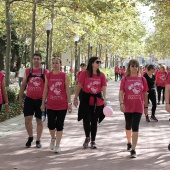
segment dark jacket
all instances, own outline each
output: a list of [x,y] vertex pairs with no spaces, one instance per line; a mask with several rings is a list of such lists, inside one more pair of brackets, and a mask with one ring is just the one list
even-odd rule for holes
[[[97,97],[103,99],[102,93],[101,92],[96,94],[87,93],[83,91],[81,96],[80,103],[78,110],[78,120],[79,122],[82,118],[83,120],[84,115],[88,113],[90,109],[89,100],[92,95],[94,98],[94,113],[95,111],[97,106],[96,105],[97,101]],[[102,111],[99,116],[98,122],[100,123],[105,117],[105,115],[103,113],[103,108]],[[104,109],[104,104],[103,107]]]

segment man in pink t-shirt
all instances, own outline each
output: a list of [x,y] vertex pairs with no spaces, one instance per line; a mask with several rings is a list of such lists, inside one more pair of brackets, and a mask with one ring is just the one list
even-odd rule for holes
[[0,112],[1,110],[2,105],[4,102],[5,107],[5,111],[8,111],[9,106],[8,103],[8,98],[6,89],[5,84],[5,80],[4,75],[0,70]]
[[42,146],[40,140],[42,134],[43,128],[42,120],[41,119],[42,113],[40,108],[42,100],[43,93],[44,87],[44,83],[45,79],[44,76],[48,71],[41,66],[42,59],[41,54],[37,53],[36,52],[33,56],[32,60],[33,64],[33,68],[32,69],[30,68],[26,69],[23,79],[20,91],[19,99],[21,107],[23,104],[23,96],[25,88],[26,88],[26,97],[24,101],[24,107],[23,111],[25,119],[25,125],[29,138],[28,136],[28,140],[25,145],[26,147],[30,147],[33,140],[33,123],[32,125],[33,114],[36,118],[37,128],[37,132],[36,147],[39,148]]

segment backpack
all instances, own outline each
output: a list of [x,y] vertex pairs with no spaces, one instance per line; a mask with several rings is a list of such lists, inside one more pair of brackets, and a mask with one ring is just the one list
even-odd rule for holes
[[33,69],[31,68],[30,67],[29,73],[27,77],[27,83],[28,83],[30,78],[33,77],[40,77],[43,81],[44,83],[45,81],[44,70],[46,70],[42,67],[41,71],[41,75],[40,76],[31,74],[33,73]]

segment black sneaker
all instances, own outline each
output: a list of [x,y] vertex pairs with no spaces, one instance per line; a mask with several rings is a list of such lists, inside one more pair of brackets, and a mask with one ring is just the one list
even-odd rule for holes
[[31,147],[31,144],[33,140],[33,137],[29,137],[27,143],[24,145],[28,148]]
[[132,145],[133,144],[129,143],[127,145],[127,151],[131,151]]
[[132,158],[136,158],[137,157],[135,149],[134,151],[133,149],[130,153],[130,157]]
[[149,116],[147,114],[146,116],[146,121],[149,122],[150,122]]
[[95,142],[93,140],[91,143],[91,148],[93,149],[97,149],[97,146]]
[[158,119],[154,116],[150,116],[152,117],[149,119],[156,121],[157,123]]
[[88,145],[90,141],[90,137],[86,137],[84,142],[83,145],[83,146],[85,149],[88,148]]
[[170,143],[168,146],[168,150],[170,151]]
[[41,148],[42,146],[41,142],[40,141],[36,141],[36,148]]
[[158,102],[157,105],[160,105],[160,102]]

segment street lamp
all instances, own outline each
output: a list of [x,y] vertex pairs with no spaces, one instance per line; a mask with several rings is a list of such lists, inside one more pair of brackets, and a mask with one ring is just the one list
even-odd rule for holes
[[45,24],[45,27],[47,35],[47,41],[46,54],[46,67],[48,70],[48,63],[49,49],[49,38],[50,32],[52,28],[52,24],[49,19]]
[[76,69],[78,64],[78,60],[77,49],[77,44],[79,39],[79,35],[75,34],[74,36],[75,48],[75,65],[74,76],[76,81],[76,73],[77,69]]

